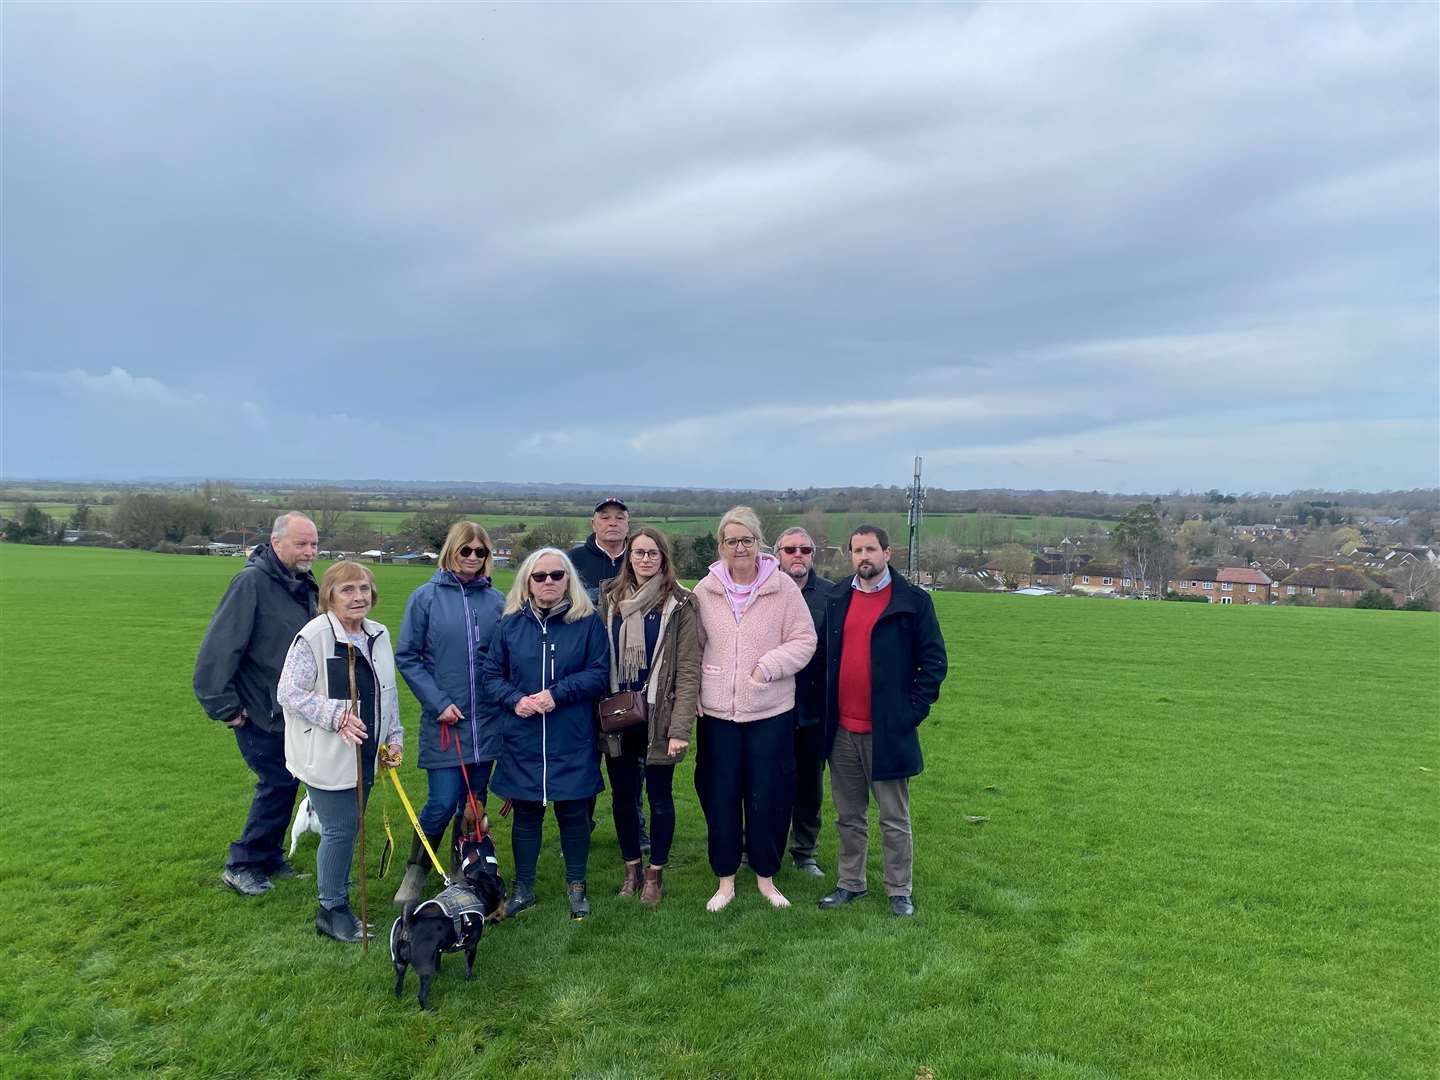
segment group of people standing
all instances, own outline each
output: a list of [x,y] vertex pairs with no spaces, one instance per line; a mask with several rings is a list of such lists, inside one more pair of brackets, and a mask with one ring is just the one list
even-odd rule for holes
[[[668,538],[652,526],[631,529],[627,506],[609,497],[595,507],[592,535],[570,552],[548,547],[528,554],[504,597],[491,583],[492,545],[482,526],[463,520],[450,528],[435,575],[410,595],[397,644],[368,614],[378,595],[369,568],[346,560],[332,565],[317,585],[310,571],[318,547],[314,524],[300,513],[283,514],[222,598],[196,661],[195,691],[207,714],[231,727],[257,784],[245,830],[231,848],[222,880],[243,895],[263,893],[275,878],[295,876],[280,848],[300,781],[320,819],[317,932],[356,941],[362,930],[347,900],[358,820],[356,787],[368,792],[378,765],[399,765],[403,744],[396,679],[403,676],[421,706],[419,765],[428,775],[428,798],[417,818],[432,851],[471,796],[483,805],[491,791],[512,805],[513,884],[506,914],[514,915],[536,904],[535,879],[547,805],[554,808],[572,918],[586,917],[589,851],[604,758],[622,867],[619,895],[659,905],[676,826],[674,770],[695,744],[695,785],[707,826],[709,863],[718,881],[706,909],[718,912],[734,901],[738,871],[747,862],[761,895],[776,908],[790,904],[775,882],[788,846],[794,867],[816,877],[824,766],[828,759],[840,841],[840,877],[819,907],[837,908],[865,895],[869,795],[878,802],[889,908],[895,915],[913,915],[908,779],[923,767],[916,729],[938,696],[948,661],[930,597],[889,569],[890,539],[879,526],[860,526],[848,539],[854,577],[836,585],[814,573],[814,543],[803,528],[784,531],[769,554],[758,517],[745,506],[726,512],[717,528],[718,559],[692,592],[677,581]],[[597,702],[627,692],[644,700],[643,719],[622,731],[603,733],[596,723]],[[417,834],[396,903],[419,899],[426,885],[429,859]],[[641,797],[648,794],[648,837]]]

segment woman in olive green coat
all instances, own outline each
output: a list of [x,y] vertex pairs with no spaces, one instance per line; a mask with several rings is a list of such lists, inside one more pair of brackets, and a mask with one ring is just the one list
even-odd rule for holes
[[[658,905],[663,895],[663,873],[675,831],[675,806],[672,791],[674,768],[688,750],[696,715],[701,669],[698,621],[690,593],[676,581],[668,539],[659,530],[643,525],[630,538],[622,572],[601,589],[598,609],[610,643],[610,692],[643,691],[647,705],[647,723],[601,739],[611,788],[613,817],[625,867],[620,897],[640,894],[641,902]],[[638,795],[642,782],[649,795],[651,862],[642,872]]]

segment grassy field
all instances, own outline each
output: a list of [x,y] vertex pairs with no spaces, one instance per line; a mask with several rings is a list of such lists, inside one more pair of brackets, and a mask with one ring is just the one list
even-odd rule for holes
[[[314,935],[314,879],[285,883],[258,901],[241,900],[217,883],[226,843],[238,832],[252,785],[227,731],[202,716],[189,690],[194,651],[235,561],[0,545],[0,662],[6,753],[0,796],[0,942],[9,972],[0,987],[0,1059],[5,1077],[828,1077],[871,1078],[1434,1077],[1440,1057],[1436,1020],[1440,989],[1440,618],[1424,613],[1255,608],[958,594],[936,596],[953,666],[940,703],[922,730],[928,769],[913,785],[917,918],[890,919],[879,895],[879,845],[871,855],[872,898],[833,914],[813,905],[833,883],[781,872],[794,909],[768,911],[746,879],[733,907],[716,917],[702,911],[712,887],[689,763],[677,779],[679,826],[666,903],[654,913],[612,898],[619,862],[607,813],[591,853],[593,917],[578,925],[565,918],[557,837],[548,822],[536,909],[486,935],[472,985],[451,958],[422,1016],[410,986],[397,1002],[383,942],[366,955]],[[381,619],[397,628],[405,597],[425,571],[377,566]],[[833,873],[836,841],[828,806],[820,862]],[[403,774],[412,796],[424,796],[412,749]],[[313,871],[314,839],[306,836],[297,864]],[[372,869],[380,815],[371,807]]]

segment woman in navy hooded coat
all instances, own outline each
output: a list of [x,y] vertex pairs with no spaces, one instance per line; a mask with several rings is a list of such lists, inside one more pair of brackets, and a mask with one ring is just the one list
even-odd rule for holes
[[[419,765],[428,773],[428,800],[417,816],[432,850],[439,852],[445,826],[454,817],[457,839],[467,790],[484,806],[491,772],[500,747],[500,721],[497,706],[481,689],[479,668],[504,606],[502,594],[491,585],[492,546],[486,530],[477,523],[462,520],[452,525],[439,555],[440,567],[429,581],[418,587],[408,598],[395,663],[421,706]],[[405,876],[393,900],[398,906],[421,899],[430,867],[418,835],[414,838]]]
[[604,629],[569,558],[557,548],[543,548],[531,554],[521,565],[506,600],[505,613],[494,633],[482,669],[484,691],[501,709],[502,745],[492,784],[495,793],[514,801],[512,840],[515,881],[506,914],[513,915],[535,904],[534,883],[546,803],[553,805],[560,832],[571,917],[580,919],[589,913],[585,882],[589,851],[591,799],[603,789],[598,760],[595,702],[609,691],[609,646]]

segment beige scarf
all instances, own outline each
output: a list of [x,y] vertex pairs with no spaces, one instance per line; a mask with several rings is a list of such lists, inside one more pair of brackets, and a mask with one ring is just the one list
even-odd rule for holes
[[619,598],[616,607],[621,617],[618,666],[619,686],[633,683],[639,676],[640,671],[646,667],[646,657],[644,620],[647,613],[654,608],[661,597],[663,582],[662,575],[657,574],[637,590],[632,589],[625,598]]

